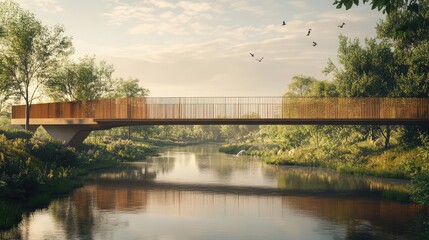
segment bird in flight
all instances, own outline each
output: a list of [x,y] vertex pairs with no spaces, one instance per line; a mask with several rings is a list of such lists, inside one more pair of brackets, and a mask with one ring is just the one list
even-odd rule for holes
[[311,32],[312,29],[308,29],[308,32],[306,36],[309,36]]
[[254,57],[254,53],[250,53],[251,57]]
[[344,22],[340,25],[338,25],[339,28],[343,28],[345,24]]
[[283,20],[282,26],[285,26],[286,24],[285,20],[284,22]]
[[261,62],[262,61],[264,57],[259,58],[261,59],[256,59],[256,61]]
[[317,43],[313,41],[312,45],[313,45],[314,48],[317,44]]

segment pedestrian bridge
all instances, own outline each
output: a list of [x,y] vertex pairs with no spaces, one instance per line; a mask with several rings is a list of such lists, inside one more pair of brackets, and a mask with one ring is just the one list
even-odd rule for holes
[[[52,137],[65,141],[68,145],[78,145],[88,136],[91,131],[107,129],[114,127],[140,125],[175,125],[208,124],[212,125],[227,124],[306,124],[329,125],[390,125],[429,124],[429,98],[392,98],[372,97],[352,98],[338,97],[332,98],[296,97],[160,97],[146,97],[142,98],[131,98],[105,99],[81,102],[65,102],[32,104],[30,114],[30,130],[42,125]],[[25,125],[25,105],[17,105],[12,107],[12,125]]]

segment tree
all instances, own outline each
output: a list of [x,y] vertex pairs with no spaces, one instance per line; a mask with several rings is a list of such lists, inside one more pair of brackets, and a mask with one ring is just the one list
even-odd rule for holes
[[429,96],[429,55],[427,54],[429,51],[429,1],[420,1],[418,13],[407,11],[400,9],[389,14],[386,19],[380,22],[377,27],[377,36],[385,41],[391,42],[393,47],[394,59],[397,65],[395,74],[398,82],[399,96],[414,97],[425,97]]
[[290,83],[288,87],[288,92],[283,96],[288,97],[294,97],[298,96],[303,97],[330,97],[339,96],[335,84],[327,81],[322,80],[318,80],[311,76],[300,75],[292,77],[292,83]]
[[396,85],[396,80],[394,76],[395,65],[394,56],[389,43],[385,41],[378,42],[374,39],[366,39],[364,48],[360,45],[360,41],[356,37],[353,41],[342,35],[339,37],[338,60],[343,68],[336,67],[330,59],[324,71],[325,74],[334,73],[334,81],[337,86],[337,90],[341,96],[354,97],[377,96],[390,96],[395,95]]
[[114,71],[113,65],[109,65],[105,61],[101,61],[97,64],[94,57],[87,56],[80,59],[77,63],[68,61],[63,64],[57,71],[55,75],[46,82],[46,89],[50,97],[55,101],[79,101],[94,100],[102,98],[104,96],[108,96],[113,90],[113,84],[112,75]]
[[39,87],[45,83],[53,74],[58,67],[60,62],[72,52],[72,46],[71,39],[64,35],[64,28],[60,26],[56,26],[49,28],[45,26],[31,13],[22,9],[18,4],[10,1],[0,2],[0,25],[4,27],[5,36],[0,39],[0,48],[1,54],[0,59],[2,76],[13,85],[14,92],[25,101],[26,110],[25,111],[25,127],[28,131],[31,104],[36,97]]
[[[2,72],[0,72],[0,116],[3,112],[6,104],[6,102],[12,94],[13,95],[11,82],[3,76]],[[0,26],[0,38],[4,37],[4,31],[3,27]],[[0,61],[0,69],[1,71],[1,66],[2,64]]]
[[[416,7],[422,1],[416,0],[371,0],[370,4],[373,10],[377,8],[378,11],[383,11],[383,13],[388,13],[388,14],[398,9],[398,8],[402,8],[405,7],[411,11],[415,11]],[[339,9],[344,6],[347,10],[349,9],[354,5],[358,6],[361,1],[359,0],[335,0],[333,4],[337,6],[335,7]],[[370,1],[370,0],[362,0],[362,3],[366,3]]]
[[139,86],[139,80],[134,78],[129,78],[125,80],[121,78],[116,82],[116,86],[113,92],[110,96],[114,98],[122,98],[127,97],[125,98],[138,97],[144,97],[149,95],[150,91],[147,89]]
[[298,76],[294,76],[292,79],[292,83],[289,84],[289,90],[287,94],[287,95],[294,96],[304,96],[308,95],[311,91],[310,85],[316,81],[315,77],[300,75]]
[[[115,84],[114,90],[107,96],[110,98],[127,98],[140,97],[144,97],[148,95],[150,91],[149,90],[139,86],[139,81],[138,79],[130,78],[126,80],[120,78]],[[134,127],[128,126],[128,139],[132,138],[131,137],[132,129],[143,131],[147,129],[148,128],[140,127]],[[143,134],[146,135],[148,134]]]

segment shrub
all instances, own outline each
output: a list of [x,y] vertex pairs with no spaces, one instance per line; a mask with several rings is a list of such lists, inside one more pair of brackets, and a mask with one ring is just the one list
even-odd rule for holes
[[10,228],[16,224],[21,221],[23,212],[20,206],[18,206],[15,204],[11,204],[1,201],[0,202],[0,230]]
[[23,139],[28,140],[34,135],[30,132],[26,131],[16,131],[18,130],[10,131],[5,131],[0,129],[0,136],[1,134],[4,135],[8,140],[17,139]]
[[412,185],[413,183],[412,191],[412,195],[411,199],[416,202],[423,205],[429,205],[429,173],[425,172],[426,173],[419,173],[414,175],[412,179]]
[[75,167],[79,165],[79,161],[80,159],[74,148],[68,147],[61,143],[53,140],[49,140],[31,139],[31,143],[29,151],[30,153],[40,159],[40,161],[46,164],[49,169],[57,167]]
[[251,148],[253,146],[251,145],[245,145],[247,144],[239,145],[235,145],[232,144],[228,145],[220,146],[219,151],[222,152],[229,154],[236,154],[242,150],[247,150]]

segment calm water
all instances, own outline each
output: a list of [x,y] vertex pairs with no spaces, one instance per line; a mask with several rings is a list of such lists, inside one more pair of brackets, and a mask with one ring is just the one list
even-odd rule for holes
[[4,239],[163,239],[345,239],[428,239],[428,209],[413,204],[390,201],[385,198],[402,197],[395,192],[400,192],[408,187],[407,182],[382,180],[382,179],[344,175],[327,170],[293,167],[279,167],[262,164],[260,160],[247,157],[237,157],[219,153],[216,146],[205,145],[179,148],[166,148],[160,157],[154,157],[145,162],[133,163],[121,169],[102,172],[93,175],[83,188],[78,189],[68,196],[53,201],[48,208],[29,214],[18,227],[0,235]]

